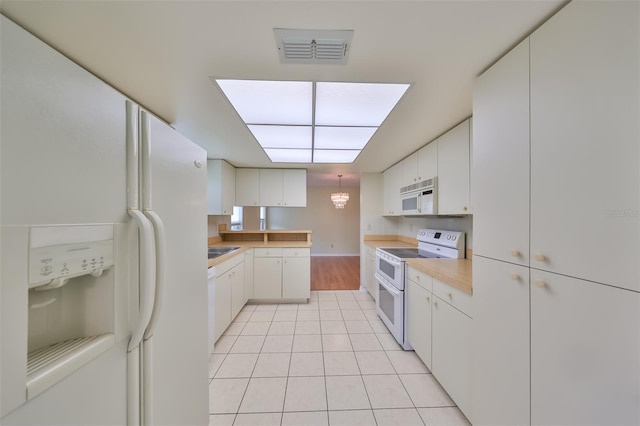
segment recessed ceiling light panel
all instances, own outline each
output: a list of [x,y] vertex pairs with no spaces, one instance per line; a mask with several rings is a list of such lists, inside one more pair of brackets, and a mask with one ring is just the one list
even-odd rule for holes
[[308,149],[312,149],[312,130],[311,126],[290,126],[268,125],[248,125],[248,127],[260,145],[264,148],[287,148]]
[[229,100],[245,123],[250,124],[268,124],[272,123],[294,125],[312,125],[312,82],[296,81],[235,80],[217,79],[215,81]]
[[264,150],[272,162],[277,163],[311,163],[312,157],[312,150],[296,149],[266,149]]
[[354,161],[361,151],[362,150],[325,150],[315,149],[313,156],[313,163],[351,163]]
[[333,127],[315,126],[315,132],[314,147],[317,149],[356,149],[361,150],[369,141],[378,128],[376,127]]
[[317,82],[316,87],[316,108],[315,125],[346,126],[380,126],[409,87],[409,84],[346,83],[335,82]]

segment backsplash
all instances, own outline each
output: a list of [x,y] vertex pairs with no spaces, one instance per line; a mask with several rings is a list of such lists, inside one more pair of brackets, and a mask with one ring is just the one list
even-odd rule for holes
[[218,224],[226,224],[229,230],[231,226],[231,216],[224,216],[208,215],[208,237],[212,237],[219,236],[218,229]]

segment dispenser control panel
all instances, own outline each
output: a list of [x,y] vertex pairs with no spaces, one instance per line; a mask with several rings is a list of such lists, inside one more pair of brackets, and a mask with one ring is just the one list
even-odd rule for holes
[[99,275],[114,264],[114,225],[70,225],[68,226],[33,226],[30,230],[29,265],[29,288],[50,285],[57,280],[73,278],[88,274]]

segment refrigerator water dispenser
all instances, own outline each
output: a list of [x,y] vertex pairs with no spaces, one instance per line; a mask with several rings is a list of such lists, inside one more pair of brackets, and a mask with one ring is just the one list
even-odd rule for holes
[[28,287],[28,320],[27,399],[34,397],[113,346],[115,340],[113,311],[114,301],[113,287],[114,243],[114,225],[94,225],[46,226],[31,226],[29,238]]

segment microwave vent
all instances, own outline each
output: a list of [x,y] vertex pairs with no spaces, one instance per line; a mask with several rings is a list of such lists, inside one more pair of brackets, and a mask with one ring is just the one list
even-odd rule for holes
[[436,177],[434,177],[414,184],[403,187],[400,188],[400,193],[402,194],[419,190],[435,186]]

